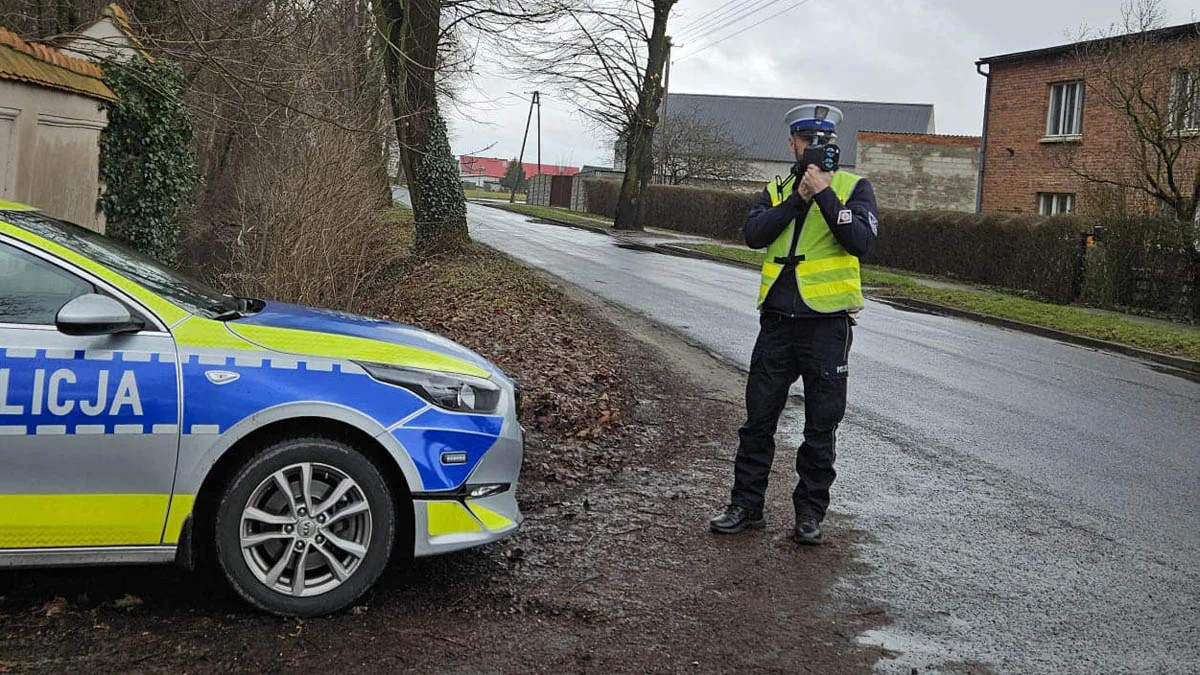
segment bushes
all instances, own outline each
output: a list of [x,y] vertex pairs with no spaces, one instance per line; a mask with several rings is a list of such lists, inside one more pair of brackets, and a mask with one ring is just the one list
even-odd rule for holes
[[924,212],[885,210],[880,215],[882,231],[869,262],[911,271],[946,276],[972,282],[1030,291],[1056,302],[1069,302],[1075,299],[1080,249],[1080,232],[1092,228],[1086,219],[1066,216],[1046,219],[1034,216],[1006,215],[980,215],[955,212]]
[[[747,211],[758,201],[758,194],[685,186],[649,185],[644,195],[646,201],[644,222],[651,226],[730,240],[741,240]],[[616,204],[620,186],[618,181],[588,178],[585,182],[586,200],[589,212],[611,218],[615,216]]]
[[585,199],[588,212],[612,219],[615,218],[617,200],[621,185],[620,181],[592,178],[583,180]]
[[233,191],[235,222],[218,226],[204,237],[207,247],[220,240],[226,249],[225,258],[206,267],[222,270],[214,284],[242,295],[344,310],[360,311],[374,288],[385,280],[386,272],[406,256],[408,245],[383,215],[379,189],[378,157],[373,137],[323,126],[278,142],[245,166]]
[[105,103],[110,123],[100,136],[100,168],[107,187],[100,198],[109,233],[141,252],[173,265],[177,262],[180,229],[178,217],[195,182],[195,158],[191,148],[192,122],[183,101],[184,77],[179,65],[163,57],[153,63],[136,57],[128,62],[113,62],[105,65],[105,81],[119,98]]
[[[1187,229],[1178,222],[1152,217],[1116,217],[1100,220],[1079,216],[1042,217],[1033,215],[887,210],[880,212],[880,235],[868,263],[1033,293],[1052,302],[1069,303],[1078,300],[1105,307],[1126,306],[1200,317],[1200,258],[1189,252]],[[680,186],[652,185],[647,187],[646,225],[741,242],[746,215],[758,199],[758,194]],[[589,212],[613,218],[620,182],[590,178],[583,183]],[[1080,233],[1090,233],[1100,225],[1097,247],[1084,250]]]
[[[1200,256],[1191,250],[1188,228],[1176,220],[1151,217],[1118,216],[1099,220],[1098,244],[1089,261],[1089,278],[1102,279],[1103,286],[1093,289],[1089,282],[1085,299],[1099,304],[1136,307],[1200,318]],[[1103,273],[1094,273],[1092,268],[1099,268]]]

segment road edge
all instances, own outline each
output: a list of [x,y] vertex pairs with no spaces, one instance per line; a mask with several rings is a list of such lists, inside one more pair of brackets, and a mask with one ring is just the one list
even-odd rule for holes
[[[962,318],[1036,335],[1080,346],[1124,355],[1181,371],[1182,376],[1200,376],[1200,362],[1182,357],[1156,352],[1118,343],[986,314],[913,299],[872,293],[865,288],[865,295],[873,300],[896,307],[940,315]],[[752,263],[730,259],[671,244],[649,244],[634,238],[621,236],[609,230],[543,217],[530,216],[495,205],[484,205],[511,213],[522,215],[543,223],[595,232],[618,239],[627,247],[681,257],[703,260],[749,269],[758,270],[759,266]]]

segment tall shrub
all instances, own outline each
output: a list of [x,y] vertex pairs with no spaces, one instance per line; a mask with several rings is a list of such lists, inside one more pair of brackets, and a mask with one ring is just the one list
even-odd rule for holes
[[182,99],[185,86],[182,72],[178,65],[168,59],[148,60],[135,58],[127,62],[105,65],[105,81],[119,98],[106,104],[110,123],[101,136],[100,169],[106,186],[101,202],[109,233],[140,251],[169,264],[177,263],[180,230],[178,217],[187,200],[195,180],[195,159],[191,148],[192,123]]

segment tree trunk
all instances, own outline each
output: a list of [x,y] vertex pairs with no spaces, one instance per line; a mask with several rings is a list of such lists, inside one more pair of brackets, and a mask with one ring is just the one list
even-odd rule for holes
[[637,112],[626,133],[626,169],[616,209],[614,229],[623,230],[643,230],[642,220],[645,209],[642,197],[653,172],[653,134],[658,121],[658,112],[663,96],[663,73],[668,49],[667,22],[670,11],[676,0],[654,0],[654,18],[649,45],[646,71],[639,94]]
[[468,241],[465,199],[460,185],[457,164],[450,150],[445,124],[438,110],[435,81],[441,5],[440,0],[382,0],[379,7],[389,45],[386,51],[386,73],[396,133],[400,148],[401,160],[413,208],[415,233],[414,254],[426,256],[457,248]]

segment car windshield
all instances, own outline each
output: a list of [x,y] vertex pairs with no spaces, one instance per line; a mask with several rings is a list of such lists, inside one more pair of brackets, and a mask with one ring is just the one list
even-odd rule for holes
[[223,294],[168,267],[161,263],[114,240],[79,226],[36,212],[9,211],[2,214],[4,220],[100,264],[159,295],[188,312],[210,318],[215,318],[237,311],[239,304],[233,296]]

